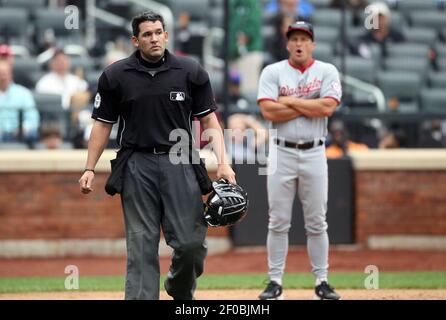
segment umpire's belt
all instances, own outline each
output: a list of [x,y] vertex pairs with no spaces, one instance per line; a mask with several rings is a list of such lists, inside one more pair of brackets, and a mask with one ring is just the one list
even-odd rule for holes
[[323,145],[324,142],[321,139],[313,141],[301,143],[290,142],[280,138],[274,138],[274,141],[277,145],[290,148],[303,150],[307,150],[312,148],[315,147]]
[[150,147],[138,148],[134,148],[136,152],[137,151],[146,153],[157,154],[166,154],[171,152],[176,153],[181,153],[182,150],[186,150],[191,147],[187,146],[181,146],[177,148],[175,148],[173,152],[172,150],[172,146],[163,145],[159,145],[159,146]]

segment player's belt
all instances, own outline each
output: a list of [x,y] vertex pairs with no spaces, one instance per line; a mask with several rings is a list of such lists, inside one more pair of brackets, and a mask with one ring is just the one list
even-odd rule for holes
[[320,146],[324,143],[323,142],[320,138],[318,141],[313,141],[301,143],[297,143],[278,138],[274,138],[274,141],[277,145],[285,147],[303,150],[307,150],[312,148],[315,147]]

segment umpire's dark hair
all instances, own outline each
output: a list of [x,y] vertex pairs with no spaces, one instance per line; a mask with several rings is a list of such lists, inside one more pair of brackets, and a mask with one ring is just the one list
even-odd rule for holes
[[164,30],[165,30],[164,17],[159,14],[152,11],[146,11],[136,16],[132,19],[132,28],[133,34],[136,38],[139,34],[139,25],[143,22],[148,21],[153,22],[160,21]]

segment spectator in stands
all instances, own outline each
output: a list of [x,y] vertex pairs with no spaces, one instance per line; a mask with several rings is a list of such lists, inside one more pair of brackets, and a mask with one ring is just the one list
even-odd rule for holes
[[73,74],[70,73],[70,58],[60,49],[55,51],[50,63],[50,72],[44,75],[36,84],[36,91],[42,93],[57,94],[61,95],[62,101],[62,107],[67,110],[71,108],[76,110],[81,109],[87,105],[90,98],[90,94],[88,91],[88,85],[86,81]]
[[334,120],[330,125],[329,134],[330,144],[326,148],[326,152],[327,158],[340,158],[346,156],[349,152],[354,151],[366,151],[369,149],[367,145],[360,143],[353,142],[349,138],[349,134],[342,121],[338,120]]
[[267,2],[264,8],[265,12],[270,12],[281,13],[285,15],[292,15],[296,17],[301,17],[295,20],[304,20],[309,21],[314,11],[314,6],[307,0],[271,0]]
[[[37,136],[37,130],[39,126],[39,114],[37,110],[33,96],[30,90],[13,82],[13,71],[11,63],[4,61],[0,61],[0,140],[5,141],[34,140]],[[22,110],[23,121],[21,127],[20,122],[20,110]]]
[[190,14],[185,11],[181,11],[178,17],[178,23],[176,27],[175,34],[175,52],[180,55],[186,55],[190,53],[190,44],[191,32],[189,28],[190,22]]
[[12,50],[10,46],[6,44],[1,44],[0,47],[0,61],[5,61],[9,63],[11,65],[13,65],[14,59]]
[[360,26],[362,22],[364,13],[364,10],[368,4],[369,3],[365,0],[332,0],[331,5],[332,8],[342,8],[344,4],[346,10],[349,10],[352,14],[353,21],[352,21],[354,26]]
[[43,126],[42,127],[40,132],[41,142],[41,148],[44,149],[49,149],[51,150],[56,149],[60,149],[63,143],[63,136],[60,128],[58,124],[56,123],[49,123]]
[[278,13],[272,21],[274,25],[275,31],[275,36],[272,40],[269,45],[269,52],[273,60],[274,61],[268,61],[268,64],[283,60],[289,58],[289,53],[286,48],[286,41],[287,43],[286,33],[288,29],[288,26],[292,24],[296,21],[304,20],[303,18],[288,14]]
[[370,21],[375,21],[372,19],[377,19],[377,28],[372,28],[363,36],[359,40],[358,44],[354,44],[352,49],[354,54],[356,54],[368,59],[372,57],[372,51],[370,47],[371,44],[378,44],[381,50],[381,56],[387,56],[387,48],[389,44],[406,41],[404,35],[398,30],[391,28],[391,12],[387,5],[383,2],[375,2],[367,7],[368,12],[371,12],[372,17]]
[[424,122],[422,126],[422,131],[419,138],[418,145],[419,148],[441,148],[445,146],[443,142],[445,137],[443,135],[441,127],[441,121],[437,119],[432,120]]
[[[232,129],[231,134],[232,141],[227,141],[228,150],[233,159],[237,162],[240,163],[245,160],[252,161],[256,158],[257,150],[260,148],[265,148],[265,145],[268,140],[268,131],[263,124],[254,117],[253,115],[237,113],[232,115],[228,119],[228,129]],[[264,155],[264,152],[260,153]]]
[[378,148],[382,149],[399,148],[404,148],[408,147],[407,140],[407,136],[403,129],[397,127],[393,127],[389,132],[383,136],[381,140],[379,141]]
[[230,108],[234,108],[241,111],[242,110],[246,109],[249,107],[249,103],[247,98],[242,94],[240,89],[241,81],[241,76],[239,72],[235,71],[231,71],[229,77],[228,91]]
[[231,63],[231,69],[239,70],[244,80],[241,86],[241,92],[251,92],[257,90],[257,85],[263,61],[263,41],[261,33],[262,15],[261,5],[258,0],[229,0],[231,19],[229,27],[229,34],[230,42],[229,51]]
[[[13,52],[10,46],[6,44],[1,44],[0,47],[0,61],[5,61],[11,65],[13,68],[14,64],[14,57]],[[28,74],[24,71],[20,71],[14,70],[15,77],[16,77],[15,81],[19,84],[23,85],[27,88],[33,88],[34,86],[33,82],[29,74]]]

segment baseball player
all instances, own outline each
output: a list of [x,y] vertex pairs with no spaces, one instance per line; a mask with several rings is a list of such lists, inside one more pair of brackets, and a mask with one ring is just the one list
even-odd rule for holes
[[326,215],[328,192],[328,176],[324,142],[327,134],[327,117],[331,116],[340,102],[341,96],[341,87],[337,70],[333,65],[313,59],[312,54],[315,47],[313,27],[309,22],[298,21],[289,26],[286,34],[289,59],[269,65],[262,71],[259,84],[258,103],[265,119],[272,122],[272,127],[277,130],[277,135],[271,137],[269,157],[269,163],[273,163],[268,168],[267,184],[269,208],[269,219],[267,243],[269,275],[270,281],[265,290],[260,294],[259,299],[283,299],[282,290],[282,281],[288,249],[288,232],[291,226],[293,200],[297,192],[303,207],[308,253],[316,280],[315,289],[315,298],[336,300],[341,298],[327,282],[329,241],[327,231]]
[[200,65],[191,59],[173,56],[166,48],[168,34],[165,30],[163,17],[153,12],[146,12],[135,17],[132,22],[133,33],[132,42],[136,50],[131,56],[107,67],[100,78],[92,116],[95,120],[88,146],[88,156],[84,173],[79,181],[81,192],[91,193],[95,166],[107,143],[113,124],[119,120],[118,142],[128,157],[124,163],[121,196],[125,222],[127,254],[127,271],[125,289],[125,299],[159,299],[160,273],[158,250],[161,225],[167,244],[173,248],[172,262],[164,286],[168,294],[175,299],[188,300],[193,299],[197,278],[202,274],[207,248],[205,241],[207,225],[204,219],[201,191],[192,164],[181,163],[173,164],[168,154],[177,152],[172,150],[176,143],[168,138],[173,129],[183,129],[191,137],[190,127],[191,117],[198,117],[202,126],[222,134],[213,138],[213,145],[219,164],[216,176],[235,184],[235,175],[225,158],[223,135],[215,113],[216,107],[208,75]]

